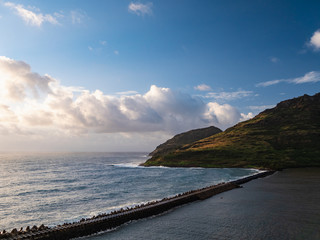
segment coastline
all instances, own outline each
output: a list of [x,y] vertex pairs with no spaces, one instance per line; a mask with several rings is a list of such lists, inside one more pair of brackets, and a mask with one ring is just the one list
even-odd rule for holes
[[[320,200],[320,168],[294,168],[277,172],[271,176],[258,179],[245,184],[242,188],[236,188],[232,191],[226,191],[210,198],[204,197],[204,201],[199,201],[195,204],[186,204],[182,207],[175,208],[162,214],[152,215],[146,218],[128,223],[120,224],[114,228],[100,231],[82,238],[95,240],[114,239],[210,239],[299,239],[320,239],[320,208],[319,204]],[[52,229],[48,232],[62,233],[57,239],[68,239],[69,228],[76,230],[84,229],[82,223],[71,224]],[[23,239],[51,239],[46,230],[41,230],[39,235],[35,232],[26,234]],[[88,226],[92,228],[99,219],[92,219]],[[3,239],[22,239],[23,236],[7,237]]]
[[320,168],[293,168],[277,172],[270,176],[246,183],[243,187],[228,191],[199,202],[196,204],[189,204],[154,218],[149,218],[145,221],[138,221],[119,228],[115,231],[87,238],[91,240],[101,240],[110,239],[114,240],[123,239],[184,239],[188,240],[199,239],[229,239],[233,240],[244,239],[267,239],[282,240],[301,239],[316,240],[320,239],[320,190],[319,186],[320,182]]
[[41,225],[40,228],[35,226],[30,229],[28,228],[24,230],[20,228],[20,231],[14,229],[10,232],[3,232],[0,235],[0,239],[71,239],[71,238],[87,236],[95,233],[112,229],[122,225],[123,224],[131,221],[158,215],[171,209],[194,201],[206,199],[214,195],[240,187],[239,185],[255,179],[267,176],[275,172],[270,171],[266,171],[264,172],[260,172],[253,175],[236,180],[207,187],[200,189],[190,191],[171,197],[141,205],[112,212],[108,214],[103,214],[87,219],[82,219],[78,222],[68,223],[51,228]]

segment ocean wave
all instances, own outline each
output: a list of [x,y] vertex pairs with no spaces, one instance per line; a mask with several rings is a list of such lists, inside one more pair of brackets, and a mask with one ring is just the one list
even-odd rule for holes
[[[257,173],[257,170],[247,169],[223,169],[185,168],[158,166],[148,167],[140,166],[146,159],[138,154],[131,154],[88,153],[78,154],[32,155],[10,156],[10,161],[0,161],[0,169],[15,169],[14,175],[11,170],[1,172],[4,182],[1,186],[0,203],[0,215],[9,217],[0,218],[0,225],[3,229],[7,229],[43,223],[49,225],[73,221],[99,213],[143,204],[188,191],[219,183],[223,181],[228,181]],[[32,171],[38,167],[37,173]]]
[[143,163],[144,162],[139,162],[141,163],[128,163],[112,164],[108,165],[111,166],[116,167],[129,168],[143,168],[145,167],[139,165]]

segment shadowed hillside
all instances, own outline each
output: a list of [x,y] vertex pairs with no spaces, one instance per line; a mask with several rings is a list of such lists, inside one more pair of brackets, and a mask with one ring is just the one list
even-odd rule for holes
[[183,146],[179,149],[171,153],[153,157],[144,164],[146,166],[157,165],[187,167],[248,167],[261,168],[280,169],[294,167],[320,166],[320,93],[313,96],[306,95],[281,102],[274,108],[265,110],[252,119],[238,124],[220,133]]
[[192,143],[199,140],[213,135],[222,132],[220,129],[212,126],[210,127],[193,130],[179,134],[175,135],[174,137],[168,140],[164,143],[158,146],[154,151],[149,154],[151,156],[158,156],[166,154],[175,150],[181,147],[186,144]]

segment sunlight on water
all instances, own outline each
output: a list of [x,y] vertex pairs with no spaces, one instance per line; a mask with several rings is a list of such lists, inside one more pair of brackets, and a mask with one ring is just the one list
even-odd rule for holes
[[136,205],[145,202],[163,198],[187,191],[218,183],[232,180],[255,173],[257,170],[243,169],[216,169],[188,168],[140,167],[139,163],[144,162],[147,158],[145,153],[65,153],[53,154],[0,154],[0,166],[1,170],[0,177],[1,182],[0,189],[0,229],[9,229],[43,224],[51,226],[67,222],[77,221],[81,219],[123,207]]

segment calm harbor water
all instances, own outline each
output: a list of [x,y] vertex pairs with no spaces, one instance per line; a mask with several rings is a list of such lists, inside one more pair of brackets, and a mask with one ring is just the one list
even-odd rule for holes
[[146,153],[30,153],[26,154],[0,153],[0,230],[4,229],[9,230],[16,228],[43,224],[52,226],[66,222],[71,222],[124,207],[159,199],[187,191],[223,182],[234,180],[258,172],[251,169],[214,169],[192,168],[139,167],[138,165],[147,159]]

